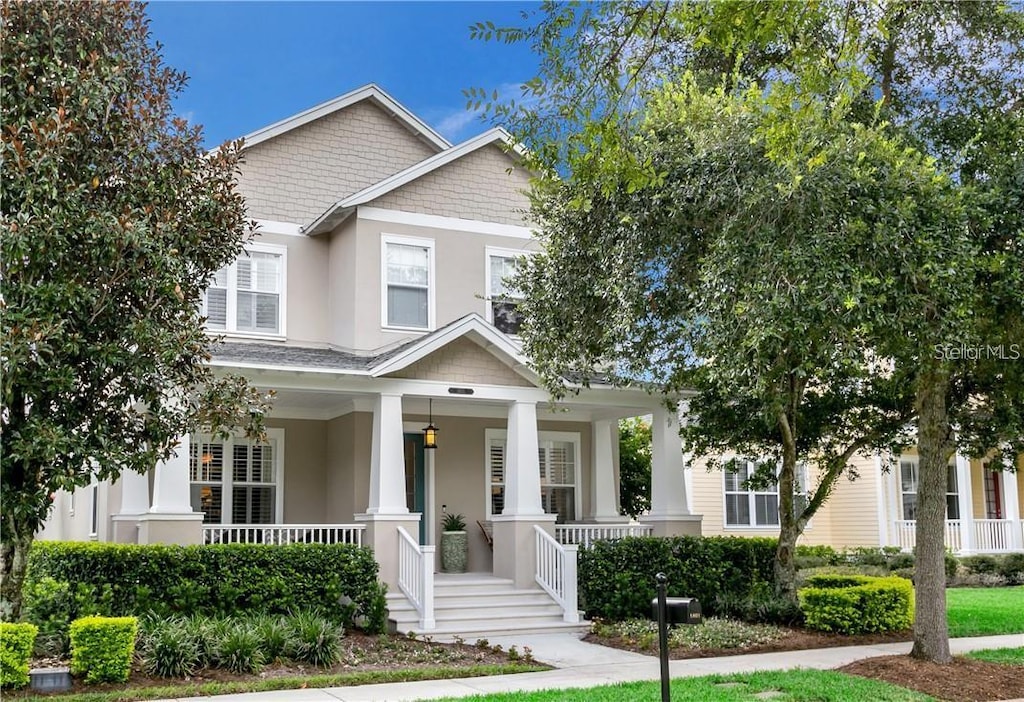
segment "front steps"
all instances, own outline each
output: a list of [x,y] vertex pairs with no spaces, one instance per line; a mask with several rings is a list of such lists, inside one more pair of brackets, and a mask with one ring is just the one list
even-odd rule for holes
[[388,593],[389,629],[397,633],[413,633],[442,641],[450,641],[458,637],[471,644],[482,638],[523,634],[552,633],[569,633],[581,635],[589,631],[589,621],[576,624],[564,622],[561,608],[542,589],[516,589],[511,580],[497,578],[488,574],[470,573],[457,575],[435,574],[435,629],[423,630],[419,625],[419,615],[401,592]]

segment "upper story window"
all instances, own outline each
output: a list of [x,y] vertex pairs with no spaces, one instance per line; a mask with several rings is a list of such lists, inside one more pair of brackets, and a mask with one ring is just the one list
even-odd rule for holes
[[206,290],[202,310],[207,319],[206,326],[208,330],[232,333],[272,335],[278,336],[284,334],[286,251],[285,247],[254,243],[246,248],[246,252],[233,263],[217,271]]
[[[903,520],[916,520],[917,495],[919,482],[919,458],[915,456],[903,456],[899,459]],[[947,467],[946,514],[947,519],[960,519],[960,513],[956,467],[952,461]]]
[[524,252],[487,247],[487,318],[498,330],[511,335],[517,335],[522,325],[522,317],[519,307],[522,297],[511,291],[507,282],[516,271]]
[[389,328],[428,330],[433,326],[434,274],[433,240],[383,235],[382,240],[383,286],[382,325]]
[[[762,463],[740,459],[735,462],[734,470],[724,470],[725,490],[725,526],[773,527],[779,525],[779,494],[777,480],[767,487],[754,489],[748,482]],[[794,512],[800,514],[807,505],[806,490],[807,478],[805,465],[798,464],[796,470],[796,483],[794,499]],[[778,476],[778,466],[774,474]]]

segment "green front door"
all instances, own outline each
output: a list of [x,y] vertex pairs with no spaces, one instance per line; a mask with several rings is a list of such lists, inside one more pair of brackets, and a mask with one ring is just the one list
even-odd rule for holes
[[419,433],[405,433],[404,438],[405,478],[407,509],[420,514],[419,531],[419,543],[422,545],[426,543],[425,518],[424,512],[425,478],[425,456],[423,435]]

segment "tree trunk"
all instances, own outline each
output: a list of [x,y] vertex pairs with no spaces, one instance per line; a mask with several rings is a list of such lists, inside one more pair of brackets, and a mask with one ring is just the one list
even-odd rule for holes
[[947,464],[953,445],[946,404],[949,376],[948,372],[935,364],[921,373],[916,393],[919,417],[918,432],[919,463],[916,524],[915,592],[914,644],[910,656],[939,663],[951,663],[946,612],[945,546],[944,541],[946,512]]
[[780,532],[774,567],[775,591],[777,597],[798,605],[796,581],[795,548],[801,529],[793,505],[796,464],[796,446],[794,424],[784,413],[779,419],[783,446],[783,458],[778,480]]
[[4,515],[6,530],[5,539],[0,546],[0,621],[16,622],[20,619],[22,610],[22,589],[27,570],[29,550],[33,541],[35,529],[27,523],[20,523],[13,514]]

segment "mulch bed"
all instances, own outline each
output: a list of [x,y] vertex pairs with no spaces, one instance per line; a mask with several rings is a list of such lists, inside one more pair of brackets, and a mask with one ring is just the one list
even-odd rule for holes
[[[485,665],[509,665],[515,663],[528,663],[522,659],[524,651],[519,651],[520,657],[518,661],[511,660],[507,652],[470,644],[444,644],[406,638],[402,636],[377,636],[348,631],[342,641],[341,661],[332,667],[326,668],[280,662],[267,665],[257,674],[237,674],[220,668],[205,668],[184,679],[155,677],[148,674],[136,663],[127,683],[86,684],[80,679],[73,679],[72,690],[62,693],[117,692],[132,688],[164,687],[210,683],[240,682],[273,678],[333,675],[397,669],[467,668]],[[31,667],[45,667],[68,666],[69,662],[59,658],[33,659]],[[3,692],[3,700],[12,700],[41,694],[27,689]],[[549,667],[531,660],[529,666]]]
[[949,702],[987,702],[1020,698],[1024,697],[1024,665],[1012,665],[987,662],[956,657],[951,664],[944,665],[918,660],[905,655],[897,655],[861,660],[838,669],[844,673],[880,680],[918,691]]
[[[670,659],[690,659],[810,649],[888,643],[907,642],[912,640],[911,632],[853,635],[843,635],[792,628],[783,639],[765,644],[757,644],[742,648],[702,649],[694,649],[683,646],[671,648]],[[619,637],[597,636],[589,633],[584,640],[593,643],[649,655],[657,655],[657,648],[649,649],[640,648],[631,639]]]

